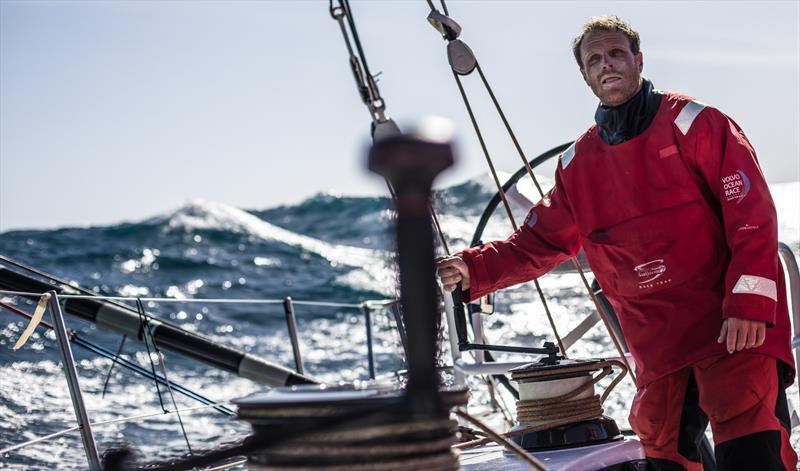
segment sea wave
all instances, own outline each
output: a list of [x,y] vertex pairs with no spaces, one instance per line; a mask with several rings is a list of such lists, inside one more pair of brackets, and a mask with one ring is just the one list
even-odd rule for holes
[[255,236],[264,240],[277,242],[302,249],[319,255],[332,262],[348,266],[359,267],[372,264],[376,258],[381,259],[386,255],[379,251],[356,247],[332,244],[287,230],[263,220],[244,210],[223,203],[201,200],[194,200],[165,215],[152,218],[146,222],[165,224],[168,230],[178,229],[191,232],[199,230],[211,230],[224,231]]

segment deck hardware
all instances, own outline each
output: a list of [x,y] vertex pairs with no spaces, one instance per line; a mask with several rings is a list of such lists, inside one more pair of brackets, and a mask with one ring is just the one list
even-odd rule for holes
[[296,322],[292,298],[287,296],[284,299],[283,303],[287,326],[288,331],[290,338],[296,370],[298,374],[303,375],[304,373],[304,369],[298,339]]

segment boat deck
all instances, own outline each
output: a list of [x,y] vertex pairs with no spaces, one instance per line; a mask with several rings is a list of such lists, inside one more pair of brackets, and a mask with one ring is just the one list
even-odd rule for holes
[[[638,440],[626,439],[614,442],[569,449],[565,449],[537,452],[532,454],[551,471],[565,471],[570,470],[595,471],[622,462],[644,459],[644,454]],[[529,466],[512,453],[507,451],[499,445],[489,445],[472,449],[462,450],[460,457],[461,469],[468,471],[495,471],[501,469],[505,471],[531,470]]]

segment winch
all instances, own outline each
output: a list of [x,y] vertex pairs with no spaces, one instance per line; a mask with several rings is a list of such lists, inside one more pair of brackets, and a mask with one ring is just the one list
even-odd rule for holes
[[[264,437],[263,443],[273,443],[248,455],[249,469],[268,470],[288,469],[349,470],[398,470],[411,469],[458,470],[458,457],[450,448],[456,441],[457,422],[449,418],[447,413],[421,418],[409,413],[405,392],[395,387],[382,387],[372,384],[362,388],[357,384],[319,385],[277,388],[236,401],[239,418],[250,423],[255,437]],[[465,405],[468,397],[466,388],[439,391],[439,397],[444,411]],[[286,440],[280,439],[281,433],[284,437],[297,436]]]
[[[541,450],[600,443],[623,439],[619,428],[613,419],[604,415],[603,403],[611,391],[622,379],[628,370],[623,363],[616,360],[594,359],[566,359],[554,353],[538,361],[511,370],[511,379],[519,384],[519,400],[517,404],[517,425],[511,429],[508,435],[518,444],[528,450]],[[614,367],[620,370],[602,394],[596,392],[595,387],[599,381],[613,373]]]

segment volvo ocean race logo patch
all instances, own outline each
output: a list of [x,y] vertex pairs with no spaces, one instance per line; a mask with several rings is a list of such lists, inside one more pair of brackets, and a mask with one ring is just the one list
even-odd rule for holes
[[650,288],[657,285],[669,283],[671,279],[662,280],[655,282],[658,279],[667,271],[667,267],[663,259],[657,259],[636,266],[633,270],[637,273],[639,280],[639,288]]
[[750,187],[750,180],[743,171],[737,169],[737,172],[722,178],[722,189],[724,193],[726,201],[738,200],[737,204],[741,203],[744,197],[749,193]]

